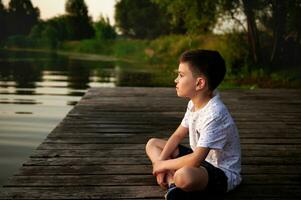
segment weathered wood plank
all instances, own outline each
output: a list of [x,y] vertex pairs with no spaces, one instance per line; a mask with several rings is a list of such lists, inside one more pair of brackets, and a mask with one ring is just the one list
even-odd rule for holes
[[[140,186],[156,186],[156,181],[154,176],[144,174],[140,175],[128,175],[130,174],[122,175],[115,175],[86,175],[76,176],[72,175],[50,176],[13,176],[5,186],[6,187],[30,187],[34,186],[53,187],[57,187],[82,186],[129,186],[133,185]],[[271,175],[267,174],[254,174],[250,175],[245,173],[244,178],[245,184],[249,184],[251,185],[255,184],[260,186],[268,184],[287,185],[301,185],[301,176],[293,174],[293,175],[286,175],[281,174],[271,178]],[[264,182],[261,180],[265,180]]]
[[[91,143],[96,144],[108,144],[106,143],[113,144],[140,144],[138,143],[146,144],[146,143],[152,136],[150,135],[142,137],[141,137],[134,135],[135,136],[121,137],[105,137],[101,138],[97,137],[93,138],[87,137],[83,140],[81,138],[65,137],[66,138],[60,137],[49,137],[43,142],[48,143],[74,143],[87,144]],[[297,138],[262,138],[260,140],[251,138],[241,138],[241,144],[301,144],[301,139]]]
[[[145,156],[136,156],[134,157],[129,157],[126,159],[123,157],[67,157],[39,158],[31,158],[22,165],[35,165],[39,166],[44,165],[99,165],[97,164],[109,165],[113,164],[118,165],[128,164],[129,165],[143,165],[151,163]],[[242,157],[242,164],[257,165],[274,165],[281,164],[292,165],[296,165],[301,164],[301,158],[289,157],[284,160],[283,158],[279,157],[257,157],[254,156],[250,157]]]
[[[127,174],[131,175],[140,174],[145,174],[149,175],[152,171],[152,167],[150,164],[146,165],[105,165],[100,164],[96,165],[76,165],[48,166],[50,165],[42,166],[23,166],[20,170],[15,176],[30,176],[53,175],[90,175],[97,174],[95,175],[108,174],[120,174],[124,175]],[[242,174],[267,174],[271,175],[270,178],[275,177],[272,175],[283,175],[287,174],[292,175],[296,175],[300,176],[301,174],[300,165],[246,165],[242,164]]]
[[[0,199],[49,199],[50,196],[52,200],[53,199],[113,199],[112,196],[114,199],[133,198],[162,198],[164,192],[157,186],[139,186],[139,190],[137,190],[137,186],[92,186],[90,187],[29,187],[7,188],[6,189],[1,196]],[[236,191],[228,194],[226,199],[240,199],[248,197],[248,198],[252,197],[252,199],[265,198],[263,199],[276,197],[286,199],[286,197],[297,199],[301,197],[301,186],[281,185],[260,185],[260,187],[256,185],[241,185]]]
[[[119,149],[123,150],[126,149],[143,149],[145,148],[145,144],[130,144],[132,145],[124,144],[101,144],[101,145],[93,143],[94,144],[79,144],[71,143],[67,144],[63,143],[62,144],[56,143],[43,143],[36,149],[88,149]],[[243,147],[241,148],[250,149],[259,149],[257,150],[274,149],[288,150],[290,149],[298,151],[300,150],[301,146],[300,144],[245,144],[241,146]]]
[[139,186],[139,191],[137,186],[108,186],[104,187],[100,186],[92,186],[90,187],[20,187],[12,188],[8,187],[3,191],[3,195],[0,195],[0,199],[114,199],[133,198],[131,199],[140,198],[156,198],[161,197],[165,194],[159,187],[155,186]]
[[[55,150],[51,149],[53,150],[37,150],[30,156],[31,158],[48,157],[88,157],[98,157],[117,156],[121,157],[136,156],[145,156],[145,152],[144,149],[133,149],[129,150],[127,149],[120,151],[121,150],[111,149],[103,149],[99,150],[99,149],[95,150],[79,149],[72,150],[68,149],[59,150],[55,149]],[[277,156],[282,157],[301,157],[301,152],[294,150],[296,149],[291,149],[291,150],[287,148],[286,150],[278,149],[267,149],[264,151],[256,149],[242,149],[242,153],[243,157],[246,156],[261,156],[266,157],[270,156],[273,157]]]

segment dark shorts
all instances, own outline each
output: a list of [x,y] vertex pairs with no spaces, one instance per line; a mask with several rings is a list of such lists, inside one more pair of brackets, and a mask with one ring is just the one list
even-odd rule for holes
[[[206,192],[210,194],[213,194],[218,195],[216,194],[222,195],[226,193],[227,189],[227,177],[224,172],[220,169],[214,166],[208,162],[204,161],[201,164],[201,166],[205,168],[207,170],[209,181],[208,179],[208,184],[204,192]],[[181,145],[178,146],[179,150],[179,155],[176,157],[180,157],[191,153],[194,151],[190,148]]]

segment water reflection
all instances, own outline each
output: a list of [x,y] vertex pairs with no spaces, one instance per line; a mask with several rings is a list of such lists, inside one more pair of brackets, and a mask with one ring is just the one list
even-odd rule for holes
[[83,55],[79,57],[49,53],[12,51],[0,51],[0,158],[0,185],[2,185],[19,167],[31,153],[42,141],[80,99],[85,93],[88,88],[93,87],[137,86],[168,86],[173,83],[173,76],[168,77],[168,72],[163,72],[150,66],[142,66],[134,64],[115,61],[101,60],[86,59]]
[[[71,60],[69,57],[50,53],[40,53],[36,52],[32,53],[26,52],[0,51],[0,94],[31,95],[58,95],[81,96],[85,93],[86,89],[92,87],[104,87],[127,86],[144,86],[148,87],[157,86],[171,86],[173,83],[173,77],[167,71],[163,72],[159,69],[156,69],[151,66],[140,66],[140,65],[114,61],[98,61],[77,59],[73,56]],[[15,104],[17,101],[13,101]]]

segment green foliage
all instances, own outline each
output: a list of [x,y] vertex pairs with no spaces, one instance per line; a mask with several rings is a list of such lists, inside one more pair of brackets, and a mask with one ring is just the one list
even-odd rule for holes
[[[264,0],[251,0],[253,1],[245,0],[240,1],[238,0],[221,0],[220,13],[221,16],[226,15],[230,15],[234,20],[236,15],[240,12],[244,14],[246,18],[246,21],[241,21],[236,18],[236,21],[240,21],[240,23],[246,23],[248,28],[247,32],[249,43],[249,55],[255,66],[268,67],[273,67],[277,65],[296,65],[300,64],[301,60],[297,55],[301,52],[300,38],[301,30],[300,20],[301,16],[301,0],[289,0],[285,1],[279,0],[268,1]],[[295,56],[286,56],[288,55],[293,55]]]
[[156,3],[168,13],[171,15],[171,24],[175,27],[184,26],[189,33],[206,33],[210,32],[213,28],[217,20],[218,12],[217,14],[218,2],[220,1],[202,0],[193,0],[195,1],[187,0],[151,0]]
[[117,35],[117,34],[112,26],[111,26],[108,18],[103,18],[105,17],[101,16],[98,21],[94,24],[95,34],[95,38],[100,40],[115,39]]
[[73,40],[79,40],[83,39],[92,38],[94,35],[94,30],[92,25],[92,21],[91,17],[88,16],[88,10],[84,0],[67,0],[65,7],[67,13],[66,22],[67,27],[68,31],[68,39]]
[[145,40],[136,40],[130,39],[132,40],[126,39],[115,40],[113,47],[113,55],[117,57],[125,58],[138,61],[145,61],[146,57],[145,52],[146,47],[148,46],[149,42]]
[[84,1],[85,0],[67,0],[66,4],[65,5],[65,9],[68,15],[78,17],[84,17],[84,18],[88,16],[88,9]]
[[7,35],[7,30],[5,29],[7,29],[6,25],[5,20],[7,13],[7,12],[2,2],[2,0],[0,0],[0,24],[1,28],[0,35],[0,43],[5,39]]
[[126,36],[129,37],[143,39],[150,38],[154,38],[160,35],[169,33],[169,23],[167,15],[165,14],[163,10],[149,0],[121,0],[116,3],[115,8],[115,17],[116,25],[121,32]]
[[43,41],[44,39],[44,43],[46,43],[51,49],[55,49],[58,45],[59,42],[58,37],[58,33],[57,29],[56,29],[52,26],[51,25],[47,25],[45,29],[43,30],[41,34],[42,38]]
[[94,54],[109,55],[124,59],[141,62],[145,62],[147,59],[145,52],[149,44],[149,42],[145,40],[133,40],[125,39],[109,40],[87,39],[89,40],[73,41],[67,41],[63,42],[60,46],[60,50],[75,52],[92,53]]
[[108,41],[103,41],[92,39],[85,39],[87,40],[75,41],[66,41],[61,44],[60,49],[61,50],[73,52],[93,53],[100,53],[103,55],[111,55],[112,53],[112,44],[108,44]]
[[198,49],[196,48],[207,49],[218,50],[225,59],[228,73],[236,73],[240,72],[245,65],[245,59],[248,53],[247,46],[247,42],[244,38],[242,34],[215,35],[211,34],[207,34],[205,35],[174,35],[161,37],[154,40],[150,43],[150,47],[154,52],[154,56],[149,58],[152,62],[161,63],[168,63],[173,68],[177,66],[178,59],[181,54],[185,51],[191,49]]
[[27,48],[33,46],[34,46],[33,41],[27,38],[26,36],[22,35],[15,35],[8,37],[5,43],[5,46],[12,48],[16,47],[19,48]]
[[11,0],[9,3],[8,13],[8,17],[7,22],[8,22],[9,19],[9,23],[7,23],[6,24],[9,35],[13,35],[20,34],[27,35],[30,31],[33,26],[38,23],[40,13],[38,8],[33,6],[30,0]]
[[33,27],[29,35],[28,34],[28,39],[34,41],[34,47],[45,48],[55,49],[59,46],[61,39],[62,38],[60,38],[62,34],[64,29],[60,29],[63,31],[57,31],[59,30],[56,23],[53,23],[53,21],[49,21],[47,22],[41,22]]
[[220,36],[219,40],[216,41],[217,47],[216,47],[222,54],[225,60],[228,67],[228,74],[237,74],[243,70],[248,63],[248,60],[247,60],[249,52],[248,49],[248,45],[247,40],[244,34],[242,33],[230,33],[232,34],[227,34]]

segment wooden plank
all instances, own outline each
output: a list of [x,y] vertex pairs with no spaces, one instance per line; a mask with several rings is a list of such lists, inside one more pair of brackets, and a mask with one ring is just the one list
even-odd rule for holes
[[[131,175],[133,174],[119,175],[114,174],[112,175],[84,175],[78,176],[74,175],[48,176],[14,176],[4,187],[33,187],[31,186],[59,187],[63,186],[67,187],[72,186],[129,186],[133,185],[140,186],[156,186],[156,181],[154,176],[147,174],[141,174]],[[272,179],[270,174],[245,174],[243,181],[247,184],[253,185],[254,184],[259,185],[259,186],[268,184],[287,185],[301,185],[301,176],[293,174],[293,175],[282,174],[274,176]],[[265,180],[264,182],[261,180]]]
[[[120,174],[124,175],[127,174],[131,175],[140,174],[147,174],[147,175],[151,174],[152,168],[151,164],[143,165],[103,165],[100,163],[97,165],[70,165],[52,166],[48,165],[44,166],[23,166],[20,170],[15,176],[30,176],[53,175],[90,175],[97,174],[95,175],[108,174]],[[287,174],[292,175],[296,175],[300,176],[301,174],[300,166],[298,165],[246,165],[242,164],[242,174],[267,174],[271,175],[270,178],[272,178],[276,175],[283,175]]]
[[[137,156],[133,157],[129,157],[126,159],[123,157],[74,157],[68,157],[60,158],[62,157],[44,158],[31,158],[22,165],[35,165],[39,166],[44,165],[96,165],[100,163],[104,165],[121,165],[125,164],[134,165],[141,165],[150,164],[150,161],[146,157],[141,155],[140,157]],[[242,157],[242,164],[257,165],[274,165],[281,164],[292,165],[301,164],[301,158],[289,157],[284,160],[283,158],[279,157],[257,157],[254,156],[250,157]]]
[[[100,138],[96,137],[94,138],[86,137],[83,141],[81,138],[65,137],[66,138],[60,137],[54,137],[56,138],[49,137],[43,142],[47,143],[57,143],[61,144],[63,143],[67,144],[70,143],[91,144],[140,144],[138,143],[146,144],[146,143],[152,136],[150,135],[142,137],[137,136],[135,135],[136,136],[124,137],[106,137]],[[301,144],[301,139],[297,138],[262,138],[260,140],[251,138],[241,138],[241,144]]]
[[[132,149],[130,150],[126,149],[121,151],[116,149],[95,149],[97,150],[78,149],[72,150],[74,149],[63,149],[59,150],[55,149],[56,150],[50,149],[52,150],[37,150],[30,156],[31,158],[48,157],[88,157],[98,157],[115,156],[124,157],[146,155],[144,149]],[[243,157],[246,156],[261,156],[266,157],[270,156],[273,157],[277,156],[282,157],[286,156],[287,157],[301,157],[301,152],[297,151],[294,149],[291,150],[287,148],[286,150],[278,149],[267,149],[263,152],[262,149],[242,149],[242,153]]]
[[[51,199],[112,199],[113,196],[114,199],[133,198],[163,198],[164,192],[157,186],[139,186],[139,190],[137,190],[137,186],[93,186],[89,187],[30,187],[6,188],[0,198],[1,199],[49,199],[51,193]],[[276,197],[286,199],[286,197],[297,199],[301,197],[301,186],[279,185],[261,185],[260,187],[255,185],[241,185],[236,191],[228,194],[226,199],[239,199],[247,197],[254,199],[263,198],[272,198]]]
[[139,191],[136,186],[108,186],[104,187],[100,186],[92,186],[90,187],[20,187],[12,188],[8,187],[4,190],[0,196],[0,199],[50,199],[48,198],[55,199],[114,199],[133,198],[131,199],[140,198],[156,198],[161,197],[165,194],[159,187],[155,186],[139,186]]
[[[90,144],[82,143],[83,144],[77,143],[61,143],[63,144],[57,143],[43,143],[36,149],[88,149],[122,149],[120,150],[128,149],[143,149],[145,148],[145,144],[130,144],[132,145],[124,144],[101,144],[101,145],[93,143],[94,144]],[[247,149],[256,149],[260,150],[271,149],[279,149],[283,150],[292,149],[297,151],[300,150],[301,146],[300,144],[245,144],[240,148]]]

